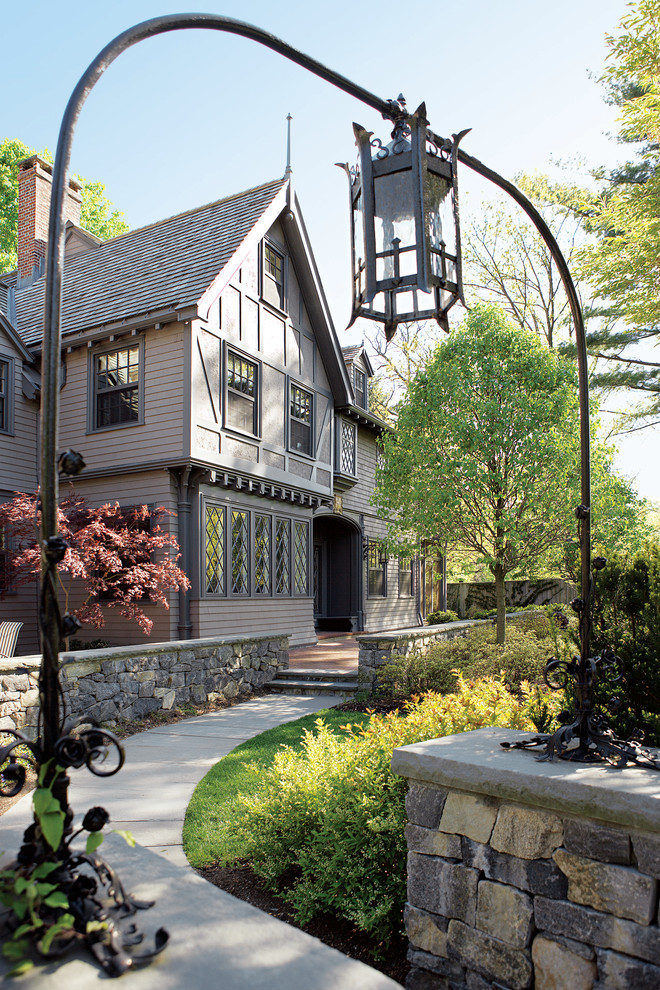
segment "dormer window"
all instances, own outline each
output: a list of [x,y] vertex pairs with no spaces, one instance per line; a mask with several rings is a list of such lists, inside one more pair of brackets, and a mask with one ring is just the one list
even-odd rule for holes
[[285,294],[284,289],[285,268],[283,255],[279,252],[268,242],[264,242],[263,259],[263,278],[262,293],[265,300],[280,309],[284,309]]
[[356,367],[354,369],[354,382],[355,400],[357,406],[366,410],[368,409],[367,377],[365,373]]

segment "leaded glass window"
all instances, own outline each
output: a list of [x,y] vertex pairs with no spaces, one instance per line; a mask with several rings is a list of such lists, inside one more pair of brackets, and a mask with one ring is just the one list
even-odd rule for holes
[[356,425],[342,420],[341,425],[340,448],[340,467],[341,473],[356,476]]
[[227,355],[227,388],[226,425],[253,434],[257,433],[258,364],[248,360],[235,352],[228,350]]
[[306,595],[308,592],[308,536],[309,528],[307,522],[295,521],[294,526],[294,594],[299,595]]
[[271,575],[270,571],[271,561],[271,516],[255,514],[255,595],[271,595]]
[[217,506],[206,506],[205,529],[206,545],[205,554],[205,577],[206,593],[211,594],[224,595],[226,591],[225,584],[225,546],[226,542],[225,529],[225,509]]
[[275,554],[275,586],[277,594],[290,594],[290,520],[284,519],[276,519]]
[[232,593],[238,595],[249,595],[249,512],[233,509],[231,513],[231,561]]
[[137,344],[93,356],[94,373],[94,388],[95,400],[94,425],[95,429],[117,426],[138,422],[140,417],[140,345]]
[[290,445],[292,450],[312,456],[312,431],[313,397],[312,393],[292,383],[290,387]]

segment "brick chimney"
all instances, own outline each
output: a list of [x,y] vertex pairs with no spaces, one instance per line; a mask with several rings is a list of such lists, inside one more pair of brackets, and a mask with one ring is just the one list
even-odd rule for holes
[[[47,245],[49,214],[52,184],[52,166],[36,155],[34,155],[20,163],[18,175],[19,186],[18,227],[18,288],[27,285],[43,272]],[[81,199],[79,183],[71,178],[66,202],[65,217],[76,225],[80,226]]]

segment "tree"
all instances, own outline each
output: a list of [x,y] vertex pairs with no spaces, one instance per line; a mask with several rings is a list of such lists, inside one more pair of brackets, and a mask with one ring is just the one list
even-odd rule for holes
[[660,363],[640,348],[649,343],[656,345],[660,331],[660,294],[658,290],[658,258],[660,254],[660,84],[660,0],[638,0],[621,22],[621,34],[607,38],[610,63],[603,77],[610,102],[618,106],[620,113],[620,142],[636,149],[636,161],[626,163],[608,176],[601,170],[599,176],[605,183],[600,192],[583,202],[582,211],[587,229],[596,235],[595,240],[584,247],[579,256],[580,272],[621,319],[619,325],[588,337],[589,350],[605,364],[594,383],[606,389],[633,389],[643,400],[633,414],[633,420],[650,425],[660,421]]
[[[0,145],[0,273],[15,269],[17,264],[18,190],[18,164],[36,152],[19,140],[6,138]],[[92,233],[104,240],[126,232],[129,228],[122,218],[124,214],[112,209],[112,205],[105,196],[105,188],[100,182],[92,182],[80,176],[74,176],[81,184],[81,225]],[[52,156],[45,150],[39,153],[44,160],[52,163]]]
[[[92,508],[81,495],[69,495],[62,500],[58,512],[58,530],[67,542],[68,548],[59,568],[60,583],[64,596],[64,611],[68,611],[69,597],[82,587],[85,594],[83,602],[70,612],[80,621],[102,629],[104,625],[104,609],[116,609],[124,618],[136,622],[145,634],[150,634],[154,622],[145,614],[142,604],[146,600],[169,608],[166,592],[191,586],[187,576],[177,565],[178,545],[174,536],[164,531],[156,521],[167,511],[161,507],[151,511],[144,505],[125,510],[117,503]],[[0,531],[4,531],[10,548],[10,586],[14,587],[39,579],[41,550],[36,534],[39,524],[38,499],[33,495],[17,493],[13,499],[0,505]]]
[[518,329],[493,305],[476,307],[457,331],[438,347],[430,363],[416,377],[399,407],[396,435],[384,439],[385,461],[377,476],[375,500],[389,524],[390,538],[396,543],[412,546],[424,539],[434,540],[439,532],[447,535],[451,547],[476,553],[484,559],[495,579],[497,606],[497,642],[505,641],[505,575],[531,564],[553,547],[562,544],[572,525],[572,507],[579,501],[577,388],[574,366],[555,352],[548,350],[535,335]]

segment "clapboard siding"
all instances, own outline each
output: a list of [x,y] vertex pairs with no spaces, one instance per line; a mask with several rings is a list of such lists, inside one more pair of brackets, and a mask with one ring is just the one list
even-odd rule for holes
[[37,486],[37,451],[38,403],[26,399],[23,393],[22,382],[23,361],[21,356],[10,339],[0,334],[0,357],[10,361],[10,368],[13,369],[11,433],[0,432],[0,492],[10,493],[16,491],[34,492]]
[[193,620],[194,635],[202,638],[210,636],[233,635],[261,634],[290,635],[290,646],[308,645],[316,642],[313,613],[313,598],[277,599],[256,602],[231,600],[217,601],[206,599],[193,601],[191,609]]
[[[62,444],[81,451],[90,470],[149,462],[184,456],[187,452],[187,435],[189,418],[187,402],[189,390],[186,386],[187,350],[185,343],[186,328],[182,324],[174,323],[144,333],[143,387],[144,391],[144,424],[87,432],[87,411],[92,387],[89,352],[87,348],[77,348],[67,355],[67,382],[61,393],[60,435]],[[107,342],[91,353],[108,349],[124,341]],[[127,346],[143,336],[125,337]]]

